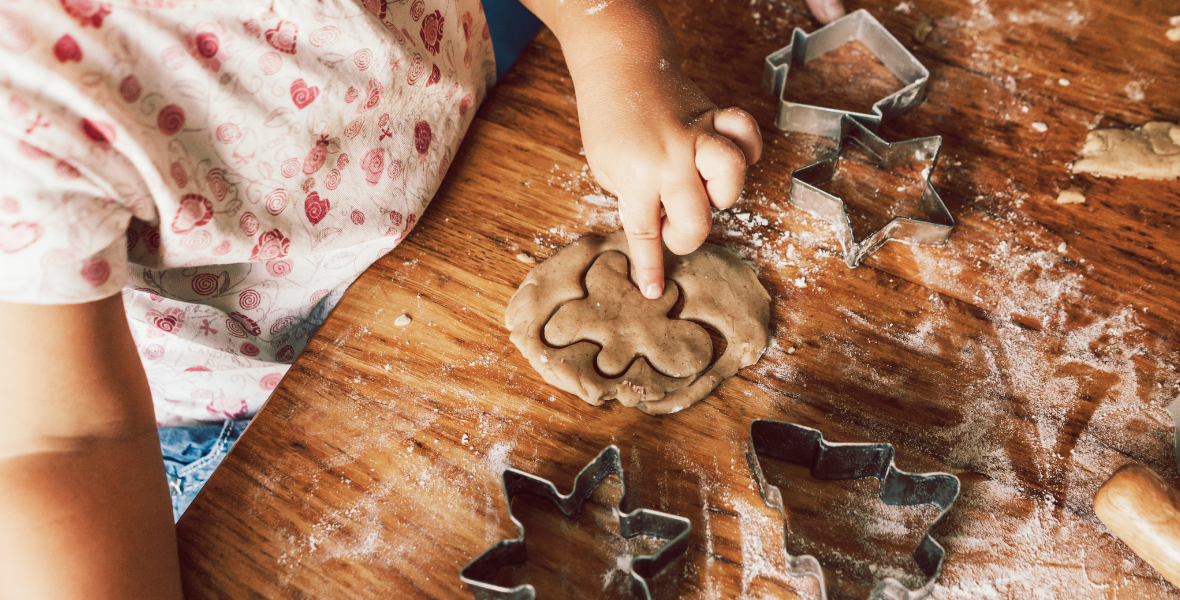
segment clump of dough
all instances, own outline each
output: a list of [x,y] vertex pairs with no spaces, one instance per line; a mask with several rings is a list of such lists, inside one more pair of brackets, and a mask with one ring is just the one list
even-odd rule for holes
[[925,43],[935,27],[933,19],[927,15],[922,15],[921,17],[914,27],[912,34],[914,40],[920,45]]
[[1090,132],[1082,149],[1082,158],[1075,162],[1071,169],[1076,173],[1087,173],[1102,177],[1130,177],[1144,179],[1168,180],[1180,177],[1180,125],[1167,122],[1150,122],[1140,128],[1129,130],[1104,129]]
[[1060,192],[1056,200],[1057,204],[1075,204],[1084,203],[1086,199],[1082,189],[1077,187],[1072,187]]
[[[708,244],[684,257],[665,252],[665,268],[668,280],[664,296],[654,301],[642,297],[634,283],[625,233],[619,231],[607,237],[582,237],[533,269],[508,304],[505,317],[512,341],[546,381],[597,406],[612,398],[651,414],[674,413],[708,396],[722,381],[759,359],[768,344],[769,296],[752,270],[727,250]],[[704,326],[717,330],[726,341],[725,351],[710,365],[712,346]],[[677,319],[666,317],[682,293],[684,302]]]
[[1180,16],[1174,16],[1169,19],[1169,24],[1171,27],[1165,34],[1168,39],[1173,42],[1180,42]]

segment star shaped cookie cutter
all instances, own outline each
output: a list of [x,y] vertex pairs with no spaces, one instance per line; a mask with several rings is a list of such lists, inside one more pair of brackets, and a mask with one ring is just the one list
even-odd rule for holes
[[617,507],[620,535],[627,539],[645,535],[668,541],[654,554],[634,557],[625,569],[631,580],[633,594],[645,600],[652,600],[648,581],[687,551],[691,522],[683,517],[646,509],[626,510],[627,496],[618,446],[610,445],[577,474],[572,492],[562,495],[551,481],[511,468],[503,471],[503,485],[510,517],[518,533],[517,538],[500,541],[466,565],[460,573],[461,580],[471,587],[474,597],[501,600],[535,600],[535,588],[528,584],[507,588],[489,583],[490,577],[501,568],[528,560],[524,526],[513,513],[511,500],[518,495],[529,494],[550,500],[567,518],[573,519],[579,515],[584,503],[601,481],[610,475],[618,475],[622,491]]
[[[855,479],[870,477],[879,479],[879,498],[885,504],[895,506],[933,505],[941,511],[931,524],[912,555],[929,580],[921,587],[912,591],[890,576],[878,582],[869,600],[922,600],[931,593],[943,566],[946,550],[932,537],[932,531],[942,523],[959,494],[960,482],[958,478],[946,473],[910,473],[899,470],[894,464],[895,449],[889,443],[833,443],[825,441],[820,431],[791,423],[768,420],[754,420],[751,425],[747,460],[760,493],[767,506],[786,516],[781,490],[769,483],[762,470],[759,455],[764,455],[809,467],[812,477],[822,480]],[[787,528],[784,528],[784,546],[790,575],[797,577],[809,576],[817,579],[821,600],[827,599],[823,572],[818,560],[810,555],[792,556],[789,551]]]
[[[764,64],[763,87],[779,99],[779,108],[776,123],[778,129],[836,138],[841,130],[842,117],[848,116],[856,119],[874,131],[883,122],[920,104],[930,72],[878,21],[867,10],[859,9],[809,34],[798,28],[794,29],[791,43],[766,57]],[[858,41],[865,45],[903,85],[901,89],[875,102],[870,113],[861,113],[792,102],[782,99],[792,62],[807,63],[851,41]]]
[[[792,204],[832,225],[840,241],[846,263],[850,268],[855,267],[865,258],[890,240],[923,245],[942,245],[947,241],[956,222],[939,195],[930,183],[929,178],[936,164],[942,142],[941,136],[926,137],[892,143],[886,142],[857,120],[847,115],[841,118],[837,150],[819,161],[793,171],[789,197]],[[856,144],[885,169],[917,162],[931,162],[930,166],[922,171],[924,187],[920,202],[928,218],[924,220],[895,216],[881,228],[859,241],[855,237],[843,199],[822,190],[818,186],[833,180],[846,140]]]

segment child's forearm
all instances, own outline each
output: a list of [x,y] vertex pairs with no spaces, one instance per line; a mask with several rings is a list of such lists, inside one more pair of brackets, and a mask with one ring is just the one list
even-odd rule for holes
[[609,63],[613,66],[625,61],[636,69],[659,68],[661,61],[678,64],[676,48],[668,23],[654,0],[523,0],[524,4],[552,30],[560,42],[569,68],[575,79],[586,70],[597,71],[600,63]]
[[174,528],[149,389],[127,325],[120,295],[96,302],[65,306],[0,305],[0,409],[6,417],[0,421],[0,598],[179,599],[181,594]]
[[27,600],[93,599],[98,600],[181,599],[175,534],[164,479],[158,439],[154,431],[134,438],[56,442],[75,448],[0,458],[0,559],[0,597]]
[[557,34],[574,82],[582,139],[589,166],[600,186],[619,197],[619,214],[627,234],[635,282],[647,298],[659,298],[664,288],[663,247],[677,254],[692,252],[703,243],[711,228],[711,208],[728,208],[740,195],[746,167],[758,160],[762,145],[756,122],[745,112],[733,109],[720,111],[682,70],[671,30],[655,0],[525,0],[526,4]]
[[[575,86],[581,119],[587,119],[583,107],[608,103],[607,97],[630,95],[635,98],[634,106],[641,111],[649,91],[677,80],[664,76],[671,70],[680,71],[680,62],[676,44],[664,15],[654,0],[525,0],[525,4],[539,16],[558,38]],[[680,110],[695,112],[711,108],[712,104],[699,91],[691,90],[686,94],[665,94],[687,103]]]

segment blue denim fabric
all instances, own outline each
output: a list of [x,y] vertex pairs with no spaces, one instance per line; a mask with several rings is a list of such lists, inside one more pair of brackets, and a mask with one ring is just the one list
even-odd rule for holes
[[517,0],[483,0],[484,11],[493,45],[496,68],[496,81],[501,79],[531,40],[542,25],[541,21]]
[[162,427],[158,430],[173,508],[174,520],[178,520],[249,424],[249,420],[227,420],[221,425],[178,427]]

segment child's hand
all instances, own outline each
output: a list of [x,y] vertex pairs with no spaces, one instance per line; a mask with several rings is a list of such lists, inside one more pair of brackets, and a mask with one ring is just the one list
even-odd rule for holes
[[663,244],[676,254],[686,254],[700,247],[711,229],[711,208],[730,208],[741,193],[747,166],[758,161],[763,146],[756,121],[744,111],[734,108],[719,110],[669,57],[601,57],[592,64],[581,66],[575,76],[583,141],[590,167],[601,186],[619,197],[620,218],[627,234],[638,286],[647,298],[658,298],[664,290]]
[[[619,197],[620,213],[628,238],[640,290],[650,299],[662,295],[664,283],[662,245],[679,254],[690,253],[703,243],[711,227],[711,209],[731,207],[742,191],[746,167],[758,161],[762,147],[759,127],[751,116],[738,108],[719,110],[682,71],[668,24],[654,0],[522,0],[555,33],[561,43],[576,89],[582,136],[590,167],[601,185]],[[841,0],[806,0],[820,22],[829,22],[845,14]]]

